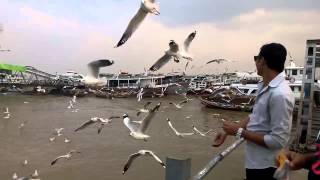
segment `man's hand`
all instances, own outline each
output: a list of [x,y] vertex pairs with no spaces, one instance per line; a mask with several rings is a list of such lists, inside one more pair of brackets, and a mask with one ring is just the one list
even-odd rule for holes
[[227,133],[225,134],[232,135],[236,135],[236,134],[238,130],[241,126],[240,127],[239,123],[235,123],[230,121],[225,120],[223,123],[223,127],[222,125],[223,130]]
[[298,170],[303,168],[307,165],[308,161],[308,159],[310,159],[308,155],[299,154],[291,151],[289,151],[285,152],[285,154],[286,158],[290,161],[289,166],[291,170]]
[[218,132],[218,133],[215,137],[214,141],[212,145],[214,147],[218,147],[222,144],[223,144],[227,136],[228,135],[224,132]]

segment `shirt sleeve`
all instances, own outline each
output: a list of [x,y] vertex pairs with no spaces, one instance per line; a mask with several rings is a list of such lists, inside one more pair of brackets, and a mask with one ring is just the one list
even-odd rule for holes
[[268,148],[273,149],[281,149],[287,144],[290,137],[290,134],[292,122],[292,114],[294,106],[294,98],[290,96],[292,95],[286,94],[277,94],[270,97],[268,109],[270,117],[271,122],[270,123],[271,128],[271,132],[269,133],[264,136],[264,141]]

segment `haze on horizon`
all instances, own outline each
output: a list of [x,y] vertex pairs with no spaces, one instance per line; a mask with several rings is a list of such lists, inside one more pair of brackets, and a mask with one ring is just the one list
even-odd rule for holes
[[[0,46],[4,49],[11,49],[11,52],[0,52],[0,63],[4,63],[24,65],[30,65],[42,70],[52,73],[63,73],[68,70],[74,70],[86,75],[88,62],[99,59],[112,59],[116,63],[112,66],[104,68],[100,72],[109,73],[114,73],[120,70],[132,73],[142,72],[160,58],[168,48],[169,41],[173,39],[181,43],[192,31],[197,30],[197,35],[189,48],[194,57],[194,61],[189,66],[194,65],[198,67],[215,58],[224,58],[238,62],[217,65],[213,63],[201,69],[197,67],[186,72],[191,74],[200,73],[209,73],[229,71],[255,71],[253,56],[257,54],[261,45],[271,42],[279,42],[284,44],[298,65],[303,65],[305,53],[305,44],[307,39],[319,39],[320,25],[318,21],[320,14],[320,0],[307,0],[303,1],[297,0],[262,0],[258,2],[251,0],[229,0],[227,4],[224,0],[187,0],[183,1],[173,0],[159,0],[161,13],[159,16],[149,15],[147,17],[127,43],[118,48],[113,48],[120,38],[128,23],[140,6],[140,0],[104,0],[81,1],[71,0],[67,1],[57,0],[53,1],[47,0],[0,0],[0,23],[4,27],[0,35]],[[164,73],[184,68],[186,62],[178,63],[171,61],[159,71]]]

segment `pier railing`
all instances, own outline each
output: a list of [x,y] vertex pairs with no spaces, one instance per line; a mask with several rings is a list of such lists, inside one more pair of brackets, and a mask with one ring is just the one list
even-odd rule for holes
[[228,155],[234,150],[241,145],[244,141],[244,139],[242,138],[233,143],[232,145],[227,148],[222,152],[211,159],[206,166],[195,175],[193,179],[196,180],[201,180],[207,176],[212,169]]

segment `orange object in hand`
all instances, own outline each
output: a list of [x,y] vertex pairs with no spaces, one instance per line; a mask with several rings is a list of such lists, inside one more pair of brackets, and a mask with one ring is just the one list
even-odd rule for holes
[[286,160],[287,160],[287,158],[284,151],[282,150],[281,150],[278,155],[277,157],[277,161],[278,167],[283,168],[284,165]]

